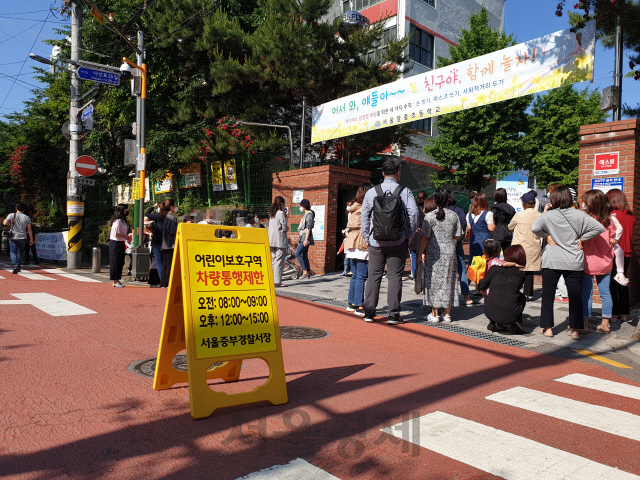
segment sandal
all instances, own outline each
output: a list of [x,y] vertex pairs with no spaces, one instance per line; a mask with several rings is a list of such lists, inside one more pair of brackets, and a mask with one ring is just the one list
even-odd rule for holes
[[547,337],[554,337],[554,335],[552,329],[549,327],[545,328],[542,328],[541,331],[542,334]]
[[570,337],[574,340],[580,340],[581,338],[578,332],[578,330],[571,330],[569,333]]
[[609,334],[612,331],[609,329],[604,329],[606,328],[601,325],[599,325],[596,327],[597,331],[599,331],[603,333]]

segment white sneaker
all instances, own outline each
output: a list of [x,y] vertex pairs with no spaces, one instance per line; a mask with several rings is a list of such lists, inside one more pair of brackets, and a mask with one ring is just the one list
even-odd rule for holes
[[618,272],[614,278],[614,280],[618,283],[623,286],[628,286],[629,282],[629,279],[625,277],[623,273],[622,272]]
[[439,323],[440,321],[441,320],[439,316],[434,316],[431,314],[427,315],[429,316],[424,317],[428,322]]
[[121,288],[125,286],[122,283],[118,282],[119,283],[112,284],[112,287]]
[[451,323],[452,321],[452,320],[451,316],[447,315],[446,315],[444,316],[443,317],[443,322],[447,323]]

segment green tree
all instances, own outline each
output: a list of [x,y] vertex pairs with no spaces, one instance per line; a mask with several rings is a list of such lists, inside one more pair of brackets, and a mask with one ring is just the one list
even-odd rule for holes
[[[440,134],[422,149],[443,168],[431,177],[435,186],[454,185],[473,190],[478,190],[487,185],[491,178],[495,178],[497,172],[521,167],[527,158],[522,140],[523,136],[528,130],[528,118],[526,111],[531,102],[531,95],[441,116],[436,125]],[[437,57],[437,68],[444,67],[505,48],[516,44],[515,38],[491,27],[487,10],[484,5],[480,11],[474,11],[469,19],[469,29],[463,29],[457,41],[458,45],[449,47],[449,58]]]
[[579,91],[570,86],[565,86],[551,91],[536,98],[531,106],[530,132],[524,140],[530,155],[530,170],[542,188],[551,183],[558,182],[568,185],[576,185],[578,178],[580,131],[580,126],[606,121],[607,113],[600,111],[600,97],[597,91],[586,89]]

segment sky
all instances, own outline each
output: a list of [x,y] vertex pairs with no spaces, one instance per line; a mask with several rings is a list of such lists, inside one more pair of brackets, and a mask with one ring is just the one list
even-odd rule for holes
[[[51,54],[51,47],[43,42],[48,39],[59,38],[54,30],[70,22],[55,11],[51,11],[51,7],[60,7],[63,0],[34,0],[19,2],[0,0],[0,118],[5,114],[24,109],[23,102],[31,97],[30,91],[40,84],[32,78],[34,74],[33,67],[40,65],[27,57],[31,52],[47,57]],[[558,0],[539,0],[532,2],[521,0],[505,0],[505,32],[514,34],[519,42],[530,40],[568,27],[566,12],[561,18],[554,16]],[[584,82],[575,85],[581,89],[589,87],[599,90],[613,84],[614,49],[605,49],[597,42],[594,78],[594,83]],[[633,106],[640,103],[640,83],[630,79],[623,79],[623,102]],[[628,59],[624,58],[623,65],[625,74],[629,71]],[[100,0],[96,0],[97,5],[100,6]]]

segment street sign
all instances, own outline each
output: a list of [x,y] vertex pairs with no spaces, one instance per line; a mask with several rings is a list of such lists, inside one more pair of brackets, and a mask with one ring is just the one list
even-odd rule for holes
[[119,85],[119,81],[120,79],[119,74],[96,69],[92,69],[84,67],[77,68],[77,73],[80,78],[84,80],[94,81],[107,84],[114,85]]
[[81,176],[79,177],[74,177],[74,183],[78,185],[93,186],[95,186],[95,180]]
[[75,165],[76,171],[81,175],[85,177],[89,177],[96,173],[97,169],[97,165],[95,160],[92,157],[84,155],[86,156],[81,156],[76,160]]
[[90,106],[82,111],[82,119],[83,123],[85,121],[93,115],[93,105],[90,105]]

